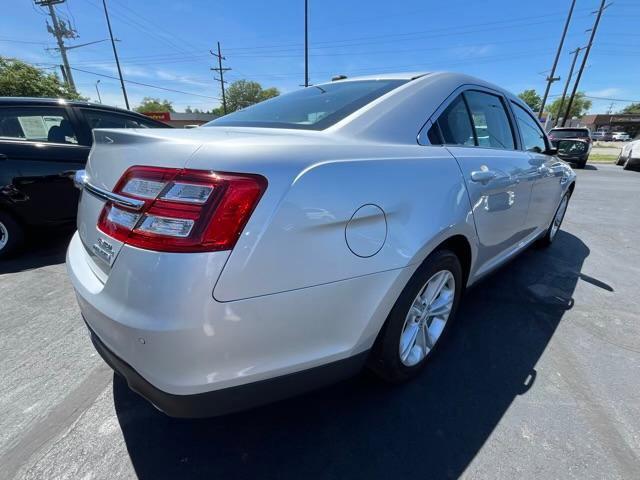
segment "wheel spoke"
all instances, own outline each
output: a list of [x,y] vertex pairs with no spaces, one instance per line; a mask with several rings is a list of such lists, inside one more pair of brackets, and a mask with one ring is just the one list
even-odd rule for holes
[[432,321],[428,329],[428,335],[433,345],[437,340],[438,340],[443,331],[446,324],[446,320],[441,318],[435,317]]
[[447,292],[443,291],[440,295],[431,305],[429,309],[429,316],[445,316],[449,314],[451,310],[453,302],[453,295],[451,292]]
[[416,323],[412,323],[406,327],[401,337],[400,342],[401,347],[400,351],[400,355],[403,362],[407,360],[416,342],[416,339],[421,329],[420,325]]
[[444,271],[441,271],[432,278],[429,282],[422,296],[424,303],[428,305],[434,301],[444,286],[448,278],[448,272]]

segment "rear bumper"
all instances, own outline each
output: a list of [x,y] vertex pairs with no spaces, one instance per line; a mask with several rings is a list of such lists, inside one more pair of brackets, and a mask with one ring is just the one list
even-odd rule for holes
[[366,351],[352,357],[310,369],[248,384],[204,393],[188,395],[176,395],[165,392],[157,388],[145,379],[132,367],[112,352],[88,326],[93,345],[104,360],[113,370],[125,379],[130,389],[136,392],[166,414],[173,417],[186,418],[196,418],[216,416],[256,407],[315,389],[355,375],[363,368],[368,355]]
[[[282,377],[336,364],[328,370],[343,370],[346,376],[353,373],[351,361],[370,349],[397,297],[413,271],[412,267],[373,274],[316,286],[229,302],[218,302],[213,298],[212,290],[228,255],[227,251],[208,254],[162,254],[124,246],[104,284],[91,269],[87,251],[76,233],[70,244],[67,256],[67,267],[83,317],[99,343],[96,347],[114,369],[123,373],[133,388],[169,414],[181,416],[202,409],[191,406],[182,411],[173,406],[174,400],[188,397],[208,399],[204,403],[221,404],[220,411],[225,411],[225,400],[216,401],[217,393],[243,387],[242,394],[232,393],[233,404],[245,404],[237,398],[244,395],[263,396],[268,401],[280,397]],[[271,394],[258,387],[264,381],[276,381],[275,393]],[[322,373],[313,383],[323,384],[326,373]],[[265,281],[279,272],[264,275]],[[306,383],[293,377],[302,384],[304,392]]]

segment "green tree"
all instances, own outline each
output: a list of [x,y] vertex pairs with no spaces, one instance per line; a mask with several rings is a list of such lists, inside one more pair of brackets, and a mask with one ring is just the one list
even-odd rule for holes
[[[232,83],[226,91],[227,112],[230,113],[240,109],[279,95],[278,89],[273,87],[264,90],[258,82],[243,80],[239,80]],[[214,113],[218,113],[218,109],[214,109]]]
[[533,89],[526,89],[517,96],[524,101],[534,112],[538,112],[540,108],[542,100],[539,94]]
[[[592,106],[592,102],[586,98],[584,92],[577,92],[574,99],[570,113],[568,118],[579,117],[585,114]],[[561,97],[557,97],[548,107],[547,110],[552,114],[553,118],[560,118],[564,116],[569,101],[569,97],[566,98],[562,108],[562,112],[559,112]]]
[[638,103],[632,103],[622,109],[620,113],[625,114],[640,114],[640,102],[636,102]]
[[47,97],[73,99],[82,99],[83,97],[63,83],[55,73],[48,73],[34,66],[19,60],[0,56],[0,96],[31,97]]
[[174,112],[173,106],[171,101],[165,99],[161,100],[157,98],[148,97],[144,97],[139,106],[134,109],[140,113],[163,112]]

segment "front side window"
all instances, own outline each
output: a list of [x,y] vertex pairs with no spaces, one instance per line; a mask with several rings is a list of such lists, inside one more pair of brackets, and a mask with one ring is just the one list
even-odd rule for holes
[[55,107],[23,107],[19,108],[0,108],[0,139],[18,140],[64,144],[78,144],[77,136],[70,122],[64,109]]
[[523,108],[514,102],[514,112],[522,139],[524,149],[531,152],[542,153],[546,151],[547,147],[544,133],[532,116]]
[[158,125],[150,121],[149,122],[126,115],[89,109],[83,109],[83,114],[91,129],[100,128],[158,128]]
[[229,126],[236,126],[322,130],[334,124],[388,92],[404,84],[407,80],[363,80],[361,81],[345,81],[313,86],[276,97],[237,111],[214,120],[204,125],[206,127]]
[[466,91],[464,95],[471,113],[478,146],[485,147],[503,149],[515,149],[514,138],[510,123],[502,101],[498,96],[491,94],[478,91]]

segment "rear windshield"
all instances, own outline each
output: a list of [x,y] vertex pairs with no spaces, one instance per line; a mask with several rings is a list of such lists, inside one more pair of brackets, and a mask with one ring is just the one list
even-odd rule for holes
[[581,129],[565,129],[561,130],[551,130],[550,134],[555,138],[588,138],[589,134],[587,130]]
[[204,125],[205,127],[228,126],[240,126],[321,130],[329,127],[379,97],[407,82],[407,80],[362,80],[331,83],[313,86],[276,97],[216,119]]

